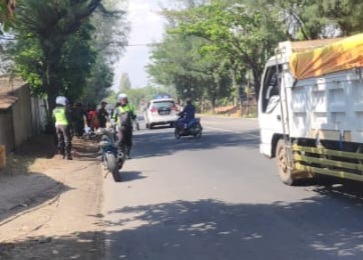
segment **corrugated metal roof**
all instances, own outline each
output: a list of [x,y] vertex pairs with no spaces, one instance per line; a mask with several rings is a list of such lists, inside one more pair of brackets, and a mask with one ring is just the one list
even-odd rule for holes
[[0,110],[6,110],[12,107],[12,105],[16,103],[18,99],[17,97],[11,95],[1,94],[0,95]]

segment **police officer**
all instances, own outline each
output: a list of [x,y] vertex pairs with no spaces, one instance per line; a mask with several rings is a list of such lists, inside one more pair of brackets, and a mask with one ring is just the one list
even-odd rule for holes
[[56,98],[56,107],[53,111],[53,118],[55,122],[57,136],[58,138],[58,147],[59,151],[63,157],[63,159],[72,160],[72,156],[71,151],[72,147],[71,142],[72,137],[71,136],[71,131],[70,127],[71,117],[69,113],[66,108],[68,102],[67,98],[63,97],[64,96],[60,96]]
[[119,106],[115,110],[113,117],[119,128],[119,133],[120,141],[119,145],[122,150],[123,148],[127,159],[131,159],[130,154],[132,146],[133,125],[133,121],[137,118],[134,107],[129,103],[127,95],[122,93],[118,97]]

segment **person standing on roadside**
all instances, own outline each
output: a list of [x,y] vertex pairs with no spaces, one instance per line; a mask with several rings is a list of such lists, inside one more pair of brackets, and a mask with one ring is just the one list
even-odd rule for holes
[[124,147],[124,151],[127,159],[131,159],[130,153],[132,148],[133,126],[133,122],[136,118],[136,114],[133,106],[129,103],[127,94],[120,94],[118,98],[119,104],[114,113],[113,118],[117,124],[119,129],[120,147],[122,150]]
[[107,103],[108,102],[103,102],[101,103],[101,107],[98,111],[99,122],[100,128],[106,128],[107,121],[109,116],[109,114],[106,109]]
[[60,153],[63,157],[63,159],[72,160],[72,156],[71,152],[72,146],[71,140],[72,141],[71,131],[70,127],[71,117],[67,108],[68,101],[66,97],[62,96],[58,96],[56,99],[56,108],[52,112],[53,118],[55,122],[56,131],[57,135],[58,143],[58,149]]
[[85,123],[85,119],[86,115],[84,110],[83,107],[82,103],[77,103],[74,109],[73,110],[73,116],[72,114],[73,122],[73,126],[77,137],[82,137],[84,133]]
[[88,113],[88,118],[91,130],[93,131],[97,130],[100,126],[99,118],[98,115],[97,111],[97,107],[94,103],[92,106],[91,104],[91,109]]

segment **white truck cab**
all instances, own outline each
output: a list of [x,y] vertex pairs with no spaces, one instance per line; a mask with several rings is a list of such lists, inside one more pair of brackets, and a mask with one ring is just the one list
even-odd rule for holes
[[300,42],[288,42],[280,43],[276,51],[276,55],[267,62],[262,79],[259,101],[259,122],[261,135],[260,152],[270,158],[276,158],[280,178],[285,184],[292,185],[300,178],[310,177],[320,174],[349,179],[363,181],[363,58],[360,54],[363,50],[363,34],[345,39],[334,39]]

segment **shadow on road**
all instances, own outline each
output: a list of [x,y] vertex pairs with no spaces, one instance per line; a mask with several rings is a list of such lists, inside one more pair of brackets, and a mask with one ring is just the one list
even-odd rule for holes
[[1,238],[1,228],[7,224],[26,214],[31,212],[43,204],[46,205],[56,204],[62,194],[71,190],[72,188],[57,181],[43,173],[31,172],[28,175],[18,176],[11,178],[0,180],[0,235]]
[[54,144],[52,135],[42,134],[33,137],[16,149],[15,154],[11,154],[7,160],[7,166],[4,170],[0,170],[0,232],[2,226],[26,212],[28,212],[45,202],[50,202],[57,200],[60,194],[71,189],[43,173],[31,170],[31,167],[37,159],[51,159],[56,154],[57,150]]
[[[357,200],[348,199],[344,196],[337,198],[321,195],[294,203],[278,202],[267,204],[230,204],[220,201],[211,199],[195,201],[176,201],[168,203],[122,208],[108,213],[114,221],[108,221],[99,222],[99,226],[103,229],[115,227],[117,231],[106,232],[106,238],[102,233],[94,232],[82,232],[63,237],[54,237],[50,239],[39,237],[13,244],[0,244],[0,259],[48,259],[52,254],[52,259],[104,259],[103,238],[110,242],[111,250],[107,259],[126,259],[137,260],[141,259],[162,260],[221,260],[250,259],[269,260],[273,259],[286,260],[317,259],[321,260],[340,259],[348,260],[353,259],[363,259],[363,224],[360,220],[363,212],[362,208],[357,206]],[[347,220],[358,219],[353,222]]]
[[143,176],[141,172],[133,171],[121,171],[121,173],[122,183],[127,182],[129,182],[144,179],[148,177],[144,176]]
[[112,226],[124,227],[123,231],[112,233],[109,237],[114,244],[111,259],[124,254],[126,259],[156,259],[160,260],[175,259],[205,260],[218,259],[295,259],[363,259],[363,223],[359,221],[352,223],[346,220],[362,217],[362,208],[354,208],[346,204],[333,204],[330,197],[317,198],[295,203],[286,203],[278,202],[267,205],[239,204],[233,205],[214,200],[202,200],[194,202],[184,201],[179,201],[163,204],[123,208],[111,213],[121,217],[118,222],[110,222],[105,224]]
[[81,232],[68,235],[69,236],[49,237],[34,237],[27,240],[16,243],[0,243],[0,260],[31,260],[35,259],[40,260],[47,260],[51,259],[53,260],[76,259],[99,260],[104,259],[104,246],[103,233],[99,232]]
[[174,137],[173,132],[164,132],[152,131],[145,134],[135,135],[134,140],[137,146],[134,150],[134,158],[143,158],[170,155],[180,151],[184,151],[209,150],[224,147],[242,147],[252,149],[257,149],[259,145],[259,140],[257,136],[255,136],[256,132],[247,132],[243,134],[238,134],[218,132],[205,132],[201,139],[196,139],[193,137],[184,137],[177,141]]

